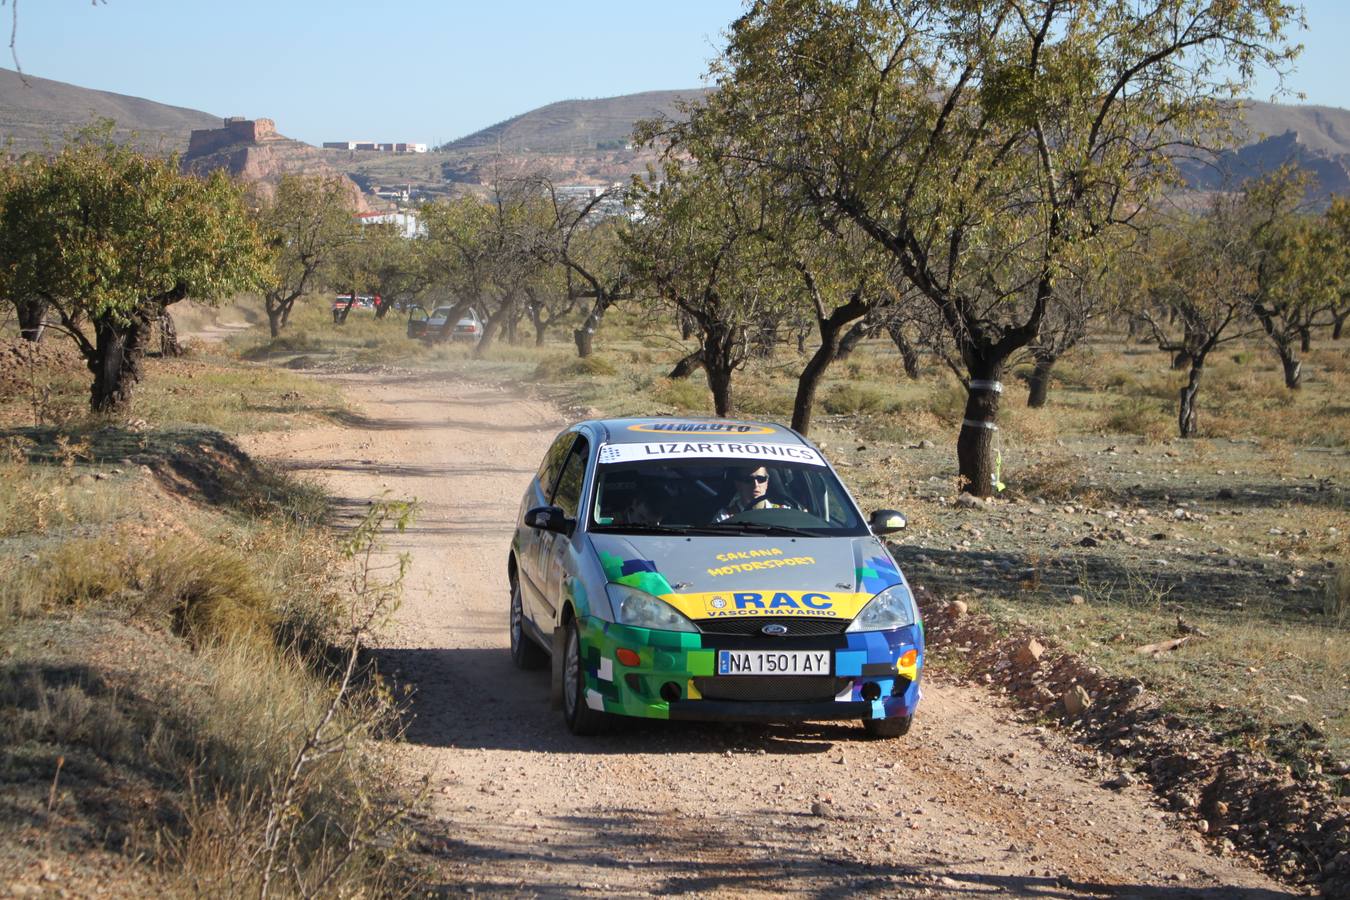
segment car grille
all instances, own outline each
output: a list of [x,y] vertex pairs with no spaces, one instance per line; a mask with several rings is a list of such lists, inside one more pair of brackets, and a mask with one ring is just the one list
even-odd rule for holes
[[698,621],[697,625],[704,634],[737,635],[755,635],[762,634],[762,628],[769,624],[778,624],[787,628],[786,637],[796,637],[842,634],[849,624],[848,620],[828,618],[793,617],[747,617],[745,618],[723,618]]
[[739,701],[811,701],[832,700],[852,680],[847,678],[836,678],[832,676],[809,675],[805,676],[718,676],[693,678],[694,685],[705,699]]

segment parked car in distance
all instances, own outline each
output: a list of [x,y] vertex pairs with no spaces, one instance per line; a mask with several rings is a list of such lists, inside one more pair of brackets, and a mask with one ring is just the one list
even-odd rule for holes
[[335,297],[332,307],[333,318],[335,323],[340,324],[344,321],[349,312],[366,313],[374,313],[380,298],[376,295],[356,295],[354,302],[351,294],[343,294]]
[[557,436],[525,491],[506,565],[510,589],[509,632],[512,659],[519,668],[552,667],[553,688],[571,732],[593,734],[612,716],[697,720],[856,720],[872,738],[905,735],[920,698],[924,631],[910,587],[879,536],[905,528],[905,516],[894,510],[877,510],[865,519],[821,451],[792,429],[764,422],[657,418],[584,421]]
[[454,325],[447,334],[446,330],[447,324],[454,307],[449,305],[443,305],[436,308],[429,313],[420,306],[414,306],[410,309],[407,330],[407,337],[433,342],[446,339],[475,341],[482,337],[483,324],[475,310],[469,309]]

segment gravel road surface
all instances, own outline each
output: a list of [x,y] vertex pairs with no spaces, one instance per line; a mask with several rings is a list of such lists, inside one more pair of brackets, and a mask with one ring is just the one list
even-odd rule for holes
[[255,436],[246,442],[252,452],[323,480],[339,499],[341,515],[359,517],[372,496],[417,497],[423,509],[414,527],[390,547],[414,555],[403,606],[379,649],[383,669],[415,687],[414,717],[404,745],[390,745],[412,783],[429,776],[432,800],[424,826],[437,874],[431,887],[448,893],[637,896],[656,894],[821,895],[847,890],[899,896],[974,897],[1013,895],[1041,897],[1266,898],[1292,894],[1239,860],[1215,857],[1193,832],[1177,827],[1143,787],[1105,788],[1116,773],[1054,732],[1024,721],[989,691],[948,682],[931,671],[914,728],[905,739],[866,741],[861,725],[745,726],[633,723],[598,738],[573,738],[548,702],[548,674],[516,671],[508,657],[506,557],[519,499],[549,440],[565,424],[558,410],[499,388],[419,374],[332,375],[359,414],[338,425]]

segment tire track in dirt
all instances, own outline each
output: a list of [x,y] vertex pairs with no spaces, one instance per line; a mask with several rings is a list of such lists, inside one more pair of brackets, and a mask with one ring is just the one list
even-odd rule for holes
[[1266,898],[1294,894],[1241,862],[1210,856],[1194,833],[1177,828],[1142,786],[1108,791],[1096,760],[1055,733],[1019,721],[988,692],[931,678],[911,735],[889,743],[866,741],[860,725],[739,726],[635,722],[599,738],[573,738],[547,700],[547,674],[518,672],[508,658],[505,561],[520,496],[550,439],[565,424],[556,409],[487,384],[389,375],[332,375],[359,413],[339,425],[255,436],[245,441],[251,452],[321,478],[339,499],[339,514],[357,518],[373,495],[419,498],[419,520],[390,547],[414,555],[404,603],[378,651],[383,668],[416,687],[415,714],[404,745],[391,745],[411,783],[429,775],[433,800],[423,830],[438,874],[432,886],[448,892],[637,895],[698,893],[823,894],[854,890],[916,896],[1030,895],[1055,898],[1100,896]]

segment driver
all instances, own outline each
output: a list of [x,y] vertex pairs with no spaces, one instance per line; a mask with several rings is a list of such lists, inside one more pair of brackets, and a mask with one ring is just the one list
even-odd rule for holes
[[784,504],[776,503],[769,500],[768,495],[769,476],[765,467],[761,465],[754,467],[748,467],[735,470],[733,480],[737,491],[728,504],[713,515],[713,522],[722,522],[750,509],[772,509],[789,508]]

